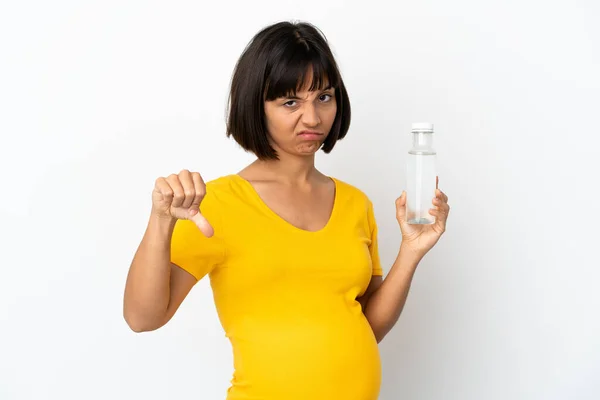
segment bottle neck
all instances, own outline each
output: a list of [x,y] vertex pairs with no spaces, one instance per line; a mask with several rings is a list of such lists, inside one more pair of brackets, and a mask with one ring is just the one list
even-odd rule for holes
[[433,132],[413,132],[413,138],[412,147],[410,151],[411,153],[432,154],[436,153],[433,147]]

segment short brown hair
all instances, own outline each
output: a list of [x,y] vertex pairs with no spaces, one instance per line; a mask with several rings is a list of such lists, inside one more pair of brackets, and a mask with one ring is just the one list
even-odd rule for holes
[[337,141],[345,137],[350,125],[351,110],[347,92],[333,55],[325,37],[316,27],[308,23],[280,22],[265,28],[256,34],[240,56],[233,74],[229,96],[227,124],[227,137],[232,136],[242,148],[253,153],[260,159],[278,159],[276,152],[269,144],[265,118],[264,102],[295,93],[304,83],[306,71],[312,70],[312,80],[310,90],[323,89],[325,85],[334,88],[337,107],[336,117],[329,133],[321,148],[325,153],[329,153]]

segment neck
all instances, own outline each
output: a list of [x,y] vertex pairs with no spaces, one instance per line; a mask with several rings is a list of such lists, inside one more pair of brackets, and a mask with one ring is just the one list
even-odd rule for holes
[[291,185],[309,183],[320,177],[321,173],[315,168],[315,159],[314,155],[308,156],[298,157],[287,154],[283,152],[279,152],[279,160],[264,160],[266,161],[257,160],[255,163],[269,173],[271,179],[279,181],[283,183]]

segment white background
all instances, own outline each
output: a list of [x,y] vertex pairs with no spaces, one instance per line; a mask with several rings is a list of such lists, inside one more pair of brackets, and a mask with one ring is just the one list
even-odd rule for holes
[[380,253],[387,273],[395,257],[401,238],[394,213],[394,200],[402,191],[411,122],[434,122],[441,188],[449,195],[452,211],[445,236],[420,264],[401,320],[380,346],[384,364],[381,400],[600,399],[599,195],[598,178],[600,59],[600,8],[596,1],[402,1],[398,2],[286,1],[217,2],[183,1],[71,1],[3,2],[0,8],[0,164],[2,174],[0,204],[0,399],[223,399],[232,373],[231,349],[217,320],[207,279],[196,286],[173,320],[159,331],[137,334],[129,330],[122,316],[122,296],[128,266],[146,226],[154,179],[185,168],[200,171],[207,180],[238,171],[253,159],[224,135],[226,99],[234,63],[251,37],[264,26],[282,20],[309,20],[324,31],[338,60],[351,97],[353,116],[351,131],[329,156],[320,153],[317,165],[325,172],[360,187],[373,199],[380,230]]

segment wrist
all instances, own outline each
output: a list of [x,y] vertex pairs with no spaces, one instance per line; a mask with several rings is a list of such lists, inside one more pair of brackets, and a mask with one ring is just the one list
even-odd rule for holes
[[168,233],[172,231],[176,223],[177,219],[171,216],[167,216],[159,215],[151,213],[149,224],[150,229],[160,231],[158,232]]
[[425,254],[424,252],[417,250],[409,244],[403,241],[400,246],[398,257],[403,259],[411,263],[418,264],[424,256]]
[[415,272],[422,257],[414,253],[412,249],[406,246],[401,245],[398,254],[394,263],[386,279],[387,280],[390,276],[399,274],[404,277],[409,277],[411,280]]

